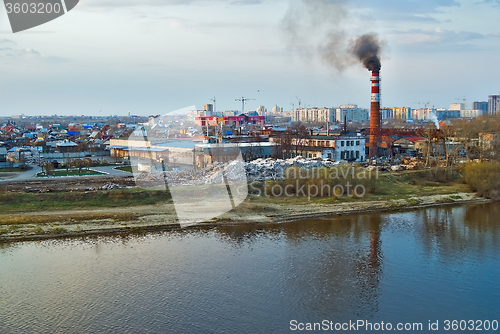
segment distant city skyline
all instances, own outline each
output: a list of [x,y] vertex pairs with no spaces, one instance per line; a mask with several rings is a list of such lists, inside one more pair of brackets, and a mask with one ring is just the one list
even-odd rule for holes
[[25,32],[12,34],[4,7],[0,11],[0,108],[2,115],[114,115],[125,116],[129,113],[137,115],[163,114],[193,105],[200,110],[216,96],[216,110],[241,110],[241,103],[234,100],[243,97],[254,98],[245,104],[245,110],[256,110],[261,105],[270,110],[276,105],[288,111],[301,100],[302,106],[334,108],[344,104],[356,104],[363,108],[370,108],[370,73],[359,64],[346,62],[342,72],[324,62],[321,53],[327,46],[325,40],[333,36],[351,37],[374,32],[384,42],[381,77],[382,107],[423,107],[426,103],[437,108],[445,108],[465,97],[469,109],[473,101],[488,101],[488,95],[499,94],[498,75],[494,70],[500,49],[500,28],[497,23],[499,1],[425,0],[415,3],[357,0],[348,1],[330,0],[297,1],[273,0],[207,1],[149,0],[138,3],[123,1],[116,5],[109,1],[87,0],[63,17]]

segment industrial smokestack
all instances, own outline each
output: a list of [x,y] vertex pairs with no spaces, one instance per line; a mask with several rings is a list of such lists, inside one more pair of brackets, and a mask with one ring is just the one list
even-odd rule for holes
[[380,81],[379,70],[375,71],[372,71],[372,77],[371,79],[372,85],[370,123],[370,132],[369,155],[370,158],[376,158],[378,155],[378,144],[380,140]]
[[362,63],[365,68],[372,72],[371,108],[370,119],[370,134],[369,157],[375,159],[378,155],[378,144],[380,141],[381,128],[380,111],[380,78],[379,73],[381,68],[380,51],[384,43],[380,41],[376,35],[372,34],[366,34],[351,41],[351,45],[350,46],[352,54]]

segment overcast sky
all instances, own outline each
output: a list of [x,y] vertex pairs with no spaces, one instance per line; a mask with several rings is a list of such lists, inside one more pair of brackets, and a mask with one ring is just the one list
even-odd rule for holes
[[328,46],[332,35],[343,38],[336,52],[342,57],[343,46],[352,38],[368,33],[377,34],[383,45],[382,58],[382,105],[386,107],[407,106],[418,108],[428,102],[430,106],[447,107],[465,97],[469,106],[472,101],[486,101],[489,94],[498,94],[500,90],[499,56],[500,52],[500,0],[351,0],[343,2],[338,0],[140,0],[82,0],[71,12],[53,21],[26,31],[12,34],[4,6],[0,10],[0,113],[4,116],[19,114],[99,115],[160,114],[193,105],[200,109],[215,96],[217,110],[241,110],[241,104],[234,99],[244,97],[256,99],[248,102],[245,109],[254,110],[261,104],[270,110],[276,104],[289,111],[301,99],[303,106],[334,107],[352,102],[368,109],[370,101],[370,73],[358,63],[349,62],[340,66],[325,61],[322,51]]

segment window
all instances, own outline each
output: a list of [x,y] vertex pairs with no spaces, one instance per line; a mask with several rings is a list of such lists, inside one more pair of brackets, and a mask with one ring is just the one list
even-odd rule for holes
[[360,141],[356,141],[356,145],[359,146],[360,145]]
[[359,159],[360,155],[360,152],[358,151],[356,151],[356,159]]
[[347,146],[350,146],[350,141],[347,141]]
[[341,141],[341,146],[344,146],[344,141]]
[[354,141],[351,141],[351,146],[354,146]]

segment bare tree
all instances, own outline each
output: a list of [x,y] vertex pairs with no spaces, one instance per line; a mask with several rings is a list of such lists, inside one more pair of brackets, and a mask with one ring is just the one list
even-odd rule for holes
[[73,166],[78,169],[78,175],[81,175],[81,171],[85,164],[84,164],[83,160],[79,159],[75,159],[74,161],[73,159]]
[[435,152],[434,151],[434,145],[436,138],[436,129],[432,127],[427,127],[419,130],[418,129],[417,134],[422,137],[426,140],[426,146],[424,150],[425,162],[425,167],[430,167],[431,153]]
[[89,168],[93,166],[93,161],[89,158],[84,158],[83,160],[83,164],[84,164],[87,170],[88,172],[89,170]]

